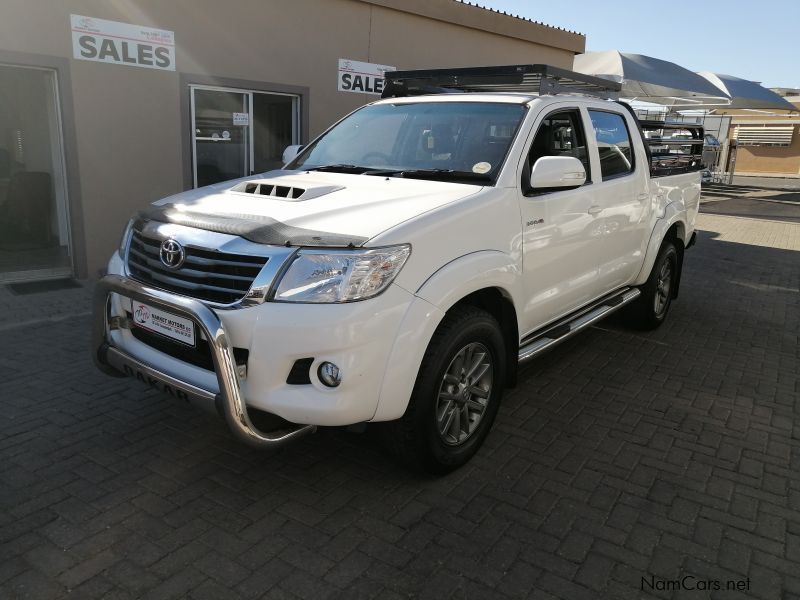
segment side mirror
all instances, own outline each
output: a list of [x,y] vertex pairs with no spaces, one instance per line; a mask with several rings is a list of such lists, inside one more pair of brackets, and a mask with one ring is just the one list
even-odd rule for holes
[[538,158],[530,171],[530,189],[537,190],[559,188],[572,188],[582,186],[586,181],[586,171],[580,160],[571,156],[546,156]]
[[283,153],[282,158],[284,165],[288,164],[291,161],[297,156],[304,147],[303,145],[290,145],[285,149]]

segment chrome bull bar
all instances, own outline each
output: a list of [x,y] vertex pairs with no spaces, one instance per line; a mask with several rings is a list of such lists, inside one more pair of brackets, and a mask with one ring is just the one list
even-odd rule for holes
[[[99,369],[107,374],[118,377],[133,376],[162,390],[171,391],[172,395],[199,403],[212,410],[220,411],[233,435],[239,440],[256,448],[273,448],[316,430],[315,425],[298,425],[292,429],[266,433],[257,429],[250,419],[242,393],[233,350],[223,325],[213,310],[198,300],[180,296],[150,287],[120,275],[106,275],[96,285],[94,295],[92,345],[94,362]],[[206,390],[162,372],[155,367],[144,363],[113,346],[109,339],[109,299],[112,292],[133,300],[146,303],[192,320],[204,333],[209,345],[219,388],[219,394]]]

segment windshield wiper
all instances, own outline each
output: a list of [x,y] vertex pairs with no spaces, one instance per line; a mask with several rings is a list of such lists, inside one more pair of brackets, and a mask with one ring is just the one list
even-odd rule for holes
[[373,167],[361,166],[352,164],[331,164],[327,165],[323,165],[304,169],[302,170],[309,171],[336,172],[358,174],[378,170]]
[[494,179],[488,174],[440,168],[432,168],[430,169],[397,169],[393,170],[385,169],[366,172],[367,175],[386,176],[398,176],[411,178],[434,179],[456,179],[471,180],[485,182],[490,182]]
[[335,164],[322,165],[305,169],[305,171],[336,172],[352,174],[361,174],[379,176],[394,176],[425,179],[435,179],[464,180],[484,182],[492,182],[493,178],[487,174],[441,168],[419,169],[389,169],[377,167],[370,167],[351,164],[339,163]]

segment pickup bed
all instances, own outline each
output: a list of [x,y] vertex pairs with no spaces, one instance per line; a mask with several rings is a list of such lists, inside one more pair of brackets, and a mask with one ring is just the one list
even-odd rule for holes
[[[517,366],[620,308],[630,326],[647,329],[661,325],[678,290],[685,249],[693,244],[700,191],[700,171],[651,177],[651,157],[635,115],[625,104],[589,96],[591,86],[613,92],[613,84],[592,81],[572,95],[551,85],[549,91],[496,85],[505,73],[539,74],[538,85],[567,84],[583,76],[539,66],[469,69],[470,75],[487,76],[490,90],[457,85],[459,70],[449,71],[444,85],[427,85],[440,71],[391,73],[384,98],[348,115],[299,152],[289,150],[285,169],[189,191],[159,201],[132,219],[96,288],[93,355],[97,366],[110,375],[134,377],[173,396],[221,414],[236,437],[259,448],[274,447],[317,428],[387,421],[385,439],[401,458],[440,473],[460,466],[476,452],[492,425],[505,388],[515,384]],[[270,427],[255,426],[257,412],[273,415]]]

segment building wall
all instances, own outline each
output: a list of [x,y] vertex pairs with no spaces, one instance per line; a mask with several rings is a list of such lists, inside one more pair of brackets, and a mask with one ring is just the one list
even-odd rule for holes
[[[310,140],[335,120],[376,96],[337,92],[337,59],[344,58],[410,68],[543,62],[571,69],[573,55],[583,51],[585,37],[446,0],[238,0],[229,3],[216,0],[167,1],[161,0],[4,0],[0,9],[0,63],[4,51],[68,59],[74,113],[63,117],[75,121],[77,156],[66,157],[78,166],[80,197],[69,199],[83,216],[83,234],[74,240],[79,258],[78,275],[95,275],[102,269],[128,217],[148,203],[187,188],[186,172],[191,160],[186,109],[189,83],[218,79],[253,82],[255,89],[269,90],[271,83],[307,89],[308,125],[302,139]],[[70,13],[175,31],[177,72],[163,71],[72,59]]]
[[736,174],[756,174],[789,175],[795,176],[800,175],[800,126],[795,126],[791,145],[787,147],[759,146],[739,146],[737,149]]
[[[791,146],[738,146],[735,170],[736,174],[755,175],[796,176],[800,175],[800,117],[795,113],[786,113],[782,115],[766,115],[760,116],[754,111],[728,111],[732,119],[728,137],[732,139],[736,125],[754,125],[758,124],[771,125],[785,125],[794,124],[794,129]],[[800,98],[791,97],[787,99],[800,109]]]

